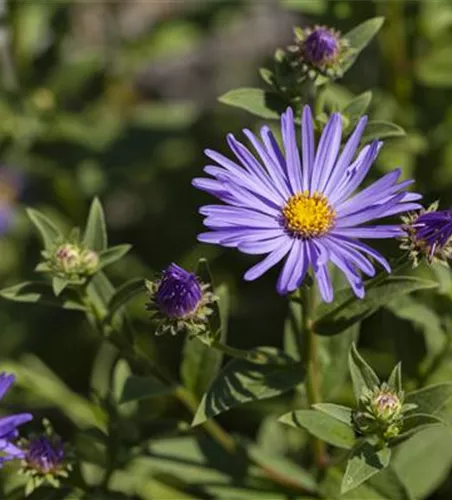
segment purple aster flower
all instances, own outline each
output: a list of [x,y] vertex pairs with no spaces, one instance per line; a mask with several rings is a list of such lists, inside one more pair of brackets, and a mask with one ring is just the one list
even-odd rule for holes
[[156,333],[158,335],[169,331],[173,334],[185,329],[195,334],[200,333],[207,327],[207,318],[211,311],[209,304],[215,300],[213,296],[209,291],[209,286],[200,282],[195,274],[189,272],[172,262],[163,273],[161,278],[154,281],[146,281],[150,301],[147,305],[148,310],[152,311],[158,322]]
[[60,438],[57,436],[40,435],[29,440],[24,447],[24,460],[27,468],[42,475],[53,474],[57,473],[62,470],[64,464],[65,452],[63,444]]
[[435,258],[445,262],[452,257],[452,209],[438,211],[436,202],[426,210],[424,208],[420,213],[412,214],[403,218],[406,234],[403,239],[404,241],[402,248],[410,250],[410,254],[413,259],[415,264],[417,264],[419,256],[425,256],[430,263]]
[[[17,427],[32,420],[33,416],[29,413],[20,413],[0,418],[0,451],[2,455],[0,458],[0,466],[6,461],[23,458],[24,455],[22,450],[11,442],[18,437]],[[14,382],[15,378],[13,374],[0,373],[0,401]]]
[[310,108],[305,106],[302,117],[301,156],[296,139],[293,113],[290,108],[281,116],[282,151],[268,126],[261,129],[262,142],[248,130],[243,131],[256,151],[257,156],[229,134],[228,143],[236,158],[235,162],[212,150],[206,150],[206,154],[214,163],[203,170],[214,179],[197,178],[192,181],[194,186],[215,196],[225,204],[201,206],[200,213],[205,216],[204,224],[211,231],[198,235],[199,241],[238,249],[247,254],[267,254],[265,258],[245,273],[245,280],[254,280],[285,258],[285,262],[276,285],[279,294],[286,294],[295,290],[301,285],[309,268],[313,270],[322,297],[327,303],[333,300],[333,291],[328,266],[329,261],[339,268],[345,275],[356,295],[361,298],[365,294],[361,272],[369,276],[376,275],[370,257],[390,272],[390,265],[380,254],[359,240],[370,238],[394,238],[404,233],[399,225],[369,225],[370,221],[417,208],[420,195],[404,191],[412,181],[397,182],[401,173],[400,169],[392,171],[359,193],[354,193],[366,176],[379,152],[382,142],[376,141],[364,147],[355,155],[368,117],[362,117],[341,151],[341,115],[336,113],[331,116],[322,134],[316,151],[314,139],[314,126]]
[[338,39],[335,33],[328,29],[323,27],[318,27],[311,32],[303,42],[303,50],[305,58],[314,65],[321,65],[328,61],[330,61],[336,57],[339,49],[339,44]]

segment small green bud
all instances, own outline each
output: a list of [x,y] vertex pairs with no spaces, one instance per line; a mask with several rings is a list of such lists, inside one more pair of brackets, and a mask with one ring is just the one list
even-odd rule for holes
[[66,243],[56,248],[54,253],[54,257],[53,262],[55,270],[60,272],[63,274],[71,274],[77,272],[80,266],[81,260],[81,254],[80,249],[75,245]]
[[99,256],[95,251],[88,249],[81,251],[80,262],[80,269],[83,274],[90,275],[94,274],[98,270],[99,264]]
[[354,411],[352,416],[356,431],[359,433],[367,436],[374,435],[386,441],[398,435],[402,428],[404,408],[403,407],[403,392],[397,393],[391,389],[385,382],[380,387],[376,387],[372,390],[367,389],[360,397],[358,403],[358,408]]

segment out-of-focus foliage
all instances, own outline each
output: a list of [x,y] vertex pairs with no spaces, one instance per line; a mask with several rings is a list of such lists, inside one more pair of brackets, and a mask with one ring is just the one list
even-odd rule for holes
[[[381,379],[386,381],[397,362],[401,361],[404,387],[409,393],[437,383],[441,394],[416,400],[426,406],[421,413],[432,414],[447,425],[429,426],[391,451],[390,467],[375,476],[362,469],[353,476],[370,480],[340,497],[343,465],[331,468],[320,483],[307,467],[310,457],[307,434],[332,417],[314,420],[305,414],[305,425],[282,425],[277,418],[307,402],[294,331],[300,322],[296,307],[274,293],[275,273],[250,284],[240,278],[252,258],[195,241],[202,225],[196,211],[205,199],[189,184],[206,163],[203,148],[225,150],[225,135],[276,118],[280,109],[266,106],[259,68],[272,66],[274,51],[291,43],[293,26],[328,25],[346,33],[368,19],[384,17],[386,22],[343,78],[332,83],[321,97],[326,111],[341,110],[352,127],[362,113],[369,113],[372,123],[365,138],[386,137],[373,176],[401,166],[404,179],[413,177],[427,204],[439,198],[444,208],[452,205],[452,4],[447,0],[384,0],[364,2],[342,0],[216,1],[41,2],[0,0],[0,162],[20,174],[22,188],[13,194],[0,175],[0,209],[7,201],[12,220],[0,237],[0,354],[0,370],[15,372],[18,382],[1,409],[26,408],[36,415],[30,427],[39,430],[41,418],[47,417],[78,458],[68,490],[41,487],[29,498],[114,499],[250,498],[449,499],[452,494],[452,417],[448,384],[452,379],[452,276],[444,266],[421,267],[410,277],[394,276],[368,290],[368,300],[347,306],[348,295],[343,291],[333,308],[319,311],[316,320],[325,401],[352,408],[355,399],[346,364],[349,347],[359,339],[359,350]],[[142,278],[151,279],[172,261],[194,270],[200,256],[208,258],[221,306],[215,313],[229,344],[244,350],[262,346],[273,363],[259,365],[247,359],[228,361],[197,339],[189,341],[182,336],[154,337],[147,312]],[[117,347],[99,336],[93,311],[86,316],[84,302],[69,288],[56,297],[44,275],[37,286],[34,269],[41,260],[41,244],[25,211],[27,205],[52,220],[65,235],[73,226],[84,228],[94,195],[103,200],[110,247],[131,243],[133,250],[98,275],[89,292],[103,315],[102,325]],[[0,498],[23,498],[24,477],[5,470],[0,477]],[[133,371],[135,359],[119,355],[119,326],[130,335],[141,360]],[[329,444],[355,446],[351,428],[336,422]],[[401,254],[393,242],[378,245],[390,256]],[[157,366],[169,384],[164,384],[146,364]],[[198,425],[217,415],[221,427],[209,420],[207,433]],[[234,436],[233,443],[222,435],[222,427]],[[233,95],[236,108],[224,106]],[[211,379],[220,373],[220,378],[206,391]],[[39,306],[46,299],[59,307]]]

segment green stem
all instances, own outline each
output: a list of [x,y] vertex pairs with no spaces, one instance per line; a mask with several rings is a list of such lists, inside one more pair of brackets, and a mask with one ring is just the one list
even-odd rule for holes
[[235,348],[221,342],[222,341],[215,340],[210,346],[220,351],[229,356],[234,358],[247,360],[252,362],[261,363],[265,362],[268,358],[263,354],[254,352]]
[[[300,346],[300,358],[303,362],[306,372],[305,385],[307,398],[309,406],[321,402],[321,386],[319,374],[317,345],[317,341],[313,326],[313,320],[315,308],[315,290],[314,285],[300,289],[302,312],[301,339]],[[324,442],[316,438],[312,438],[312,445],[315,463],[318,470],[325,468],[328,460]]]

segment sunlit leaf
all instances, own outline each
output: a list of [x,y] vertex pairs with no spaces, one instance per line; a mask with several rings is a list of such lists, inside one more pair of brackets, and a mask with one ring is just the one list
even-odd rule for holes
[[221,103],[240,108],[260,117],[270,119],[280,119],[280,112],[284,110],[284,104],[278,95],[274,93],[267,92],[258,88],[240,88],[229,91],[218,99]]

